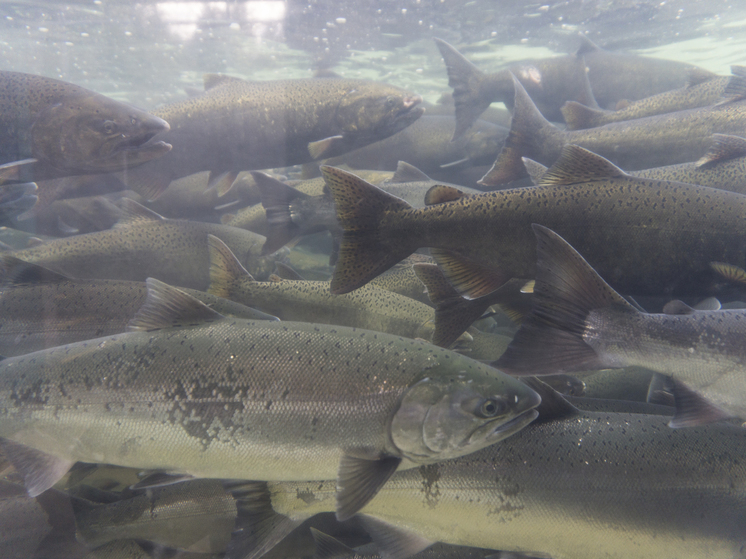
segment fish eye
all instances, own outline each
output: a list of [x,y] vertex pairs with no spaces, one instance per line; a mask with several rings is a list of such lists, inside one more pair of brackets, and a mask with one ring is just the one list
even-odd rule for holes
[[393,96],[388,96],[386,99],[385,103],[387,108],[393,108],[396,104],[396,98]]
[[486,418],[492,417],[504,413],[506,409],[506,405],[503,400],[495,398],[488,398],[482,402],[477,412],[478,416]]
[[133,127],[134,126],[138,124],[138,122],[137,118],[133,117],[130,117],[130,123]]
[[114,134],[118,132],[118,128],[119,128],[116,122],[108,120],[107,119],[104,123],[103,128],[105,133],[108,134]]

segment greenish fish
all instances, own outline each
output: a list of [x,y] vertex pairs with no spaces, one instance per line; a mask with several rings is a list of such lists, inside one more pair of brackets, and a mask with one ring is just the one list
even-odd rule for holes
[[[632,102],[617,110],[606,110],[589,107],[573,101],[569,101],[562,106],[561,111],[569,130],[585,129],[600,126],[614,122],[630,120],[666,113],[712,105],[724,100],[731,77],[727,76],[717,76],[697,70],[691,73],[686,86]],[[743,76],[745,67],[732,66],[732,73]]]
[[[210,285],[207,291],[216,296],[252,306],[278,317],[282,320],[346,326],[378,331],[409,338],[419,338],[430,342],[433,336],[435,313],[431,307],[397,293],[369,285],[344,295],[333,295],[329,289],[329,282],[323,281],[289,280],[258,282],[247,272],[225,244],[216,237],[210,236],[208,240],[210,255]],[[466,335],[462,339],[469,340],[470,336]]]
[[560,156],[563,146],[571,144],[579,145],[607,158],[627,169],[634,170],[686,162],[695,160],[709,148],[714,133],[742,135],[746,132],[746,91],[724,102],[708,106],[609,124],[585,130],[564,131],[549,123],[538,110],[516,78],[514,110],[510,133],[492,168],[479,182],[485,186],[497,186],[527,176],[521,157],[527,157],[549,166]]
[[532,375],[571,372],[581,370],[641,366],[673,378],[677,412],[671,423],[672,427],[689,426],[734,416],[746,419],[746,310],[697,311],[681,302],[666,305],[664,314],[651,314],[639,311],[613,290],[589,264],[561,237],[545,227],[533,225],[537,240],[537,265],[534,308],[517,333],[511,345],[494,365],[514,375]]
[[140,540],[169,548],[201,553],[221,553],[226,551],[235,524],[238,512],[235,500],[224,488],[221,480],[199,479],[144,490],[133,496],[110,503],[98,505],[91,504],[76,513],[78,539],[93,549],[115,540]]
[[12,256],[24,261],[37,264],[74,278],[143,281],[150,276],[178,286],[204,290],[209,282],[207,235],[213,234],[225,242],[248,269],[259,276],[266,276],[269,272],[269,262],[260,256],[263,237],[238,228],[218,224],[166,219],[130,199],[122,199],[120,207],[125,214],[114,229],[49,241],[38,246],[13,252]]
[[[0,74],[0,170],[0,181],[23,181],[48,179],[76,175],[103,173],[128,169],[166,154],[171,148],[170,144],[153,139],[156,135],[169,130],[169,124],[164,120],[141,110],[72,84],[46,77],[3,70]],[[153,192],[143,191],[146,196]]]
[[400,465],[406,468],[463,455],[510,436],[535,419],[540,398],[531,388],[488,366],[430,344],[371,331],[315,324],[227,319],[183,292],[150,278],[148,300],[130,324],[130,332],[0,360],[0,443],[7,458],[23,476],[30,495],[38,495],[53,484],[77,461],[101,463],[188,474],[206,478],[293,480],[337,478],[339,484],[337,513],[341,520],[350,517],[371,498]]
[[390,85],[374,81],[325,78],[266,81],[247,81],[237,78],[213,74],[205,76],[205,93],[163,107],[153,112],[171,124],[171,130],[161,136],[174,146],[169,154],[158,162],[127,174],[124,180],[132,189],[144,185],[154,190],[164,190],[172,180],[201,171],[211,171],[210,183],[221,194],[229,190],[240,171],[290,166],[341,154],[388,137],[410,125],[423,114],[420,96]]
[[512,108],[514,96],[514,79],[521,83],[547,119],[562,122],[561,106],[567,101],[575,101],[587,106],[613,107],[621,100],[633,101],[685,86],[693,71],[705,76],[706,71],[684,63],[622,53],[613,53],[601,49],[581,34],[582,45],[575,54],[543,59],[518,62],[494,74],[484,74],[453,47],[441,39],[434,39],[445,61],[450,85],[453,89],[457,125],[454,139],[462,135],[493,102],[502,102]]
[[[742,457],[746,451],[746,432],[739,426],[721,424],[683,430],[669,430],[666,416],[625,413],[579,411],[554,394],[551,410],[547,404],[551,397],[543,390],[540,418],[517,435],[472,455],[395,474],[374,499],[362,510],[364,523],[387,557],[404,558],[435,541],[496,549],[556,559],[702,559],[743,559],[746,552],[746,468]],[[322,483],[269,483],[253,502],[256,516],[277,527],[334,507],[334,481]],[[244,557],[253,558],[259,546],[245,545]]]
[[[7,357],[94,338],[125,332],[128,323],[146,301],[147,287],[144,282],[116,280],[75,280],[34,264],[29,264],[7,255],[0,255],[0,314],[3,318],[0,328],[0,355]],[[225,316],[248,319],[278,319],[237,303],[203,292],[184,288],[183,290]]]
[[725,262],[743,268],[746,246],[743,218],[746,213],[746,197],[739,194],[681,183],[632,178],[605,159],[576,146],[566,146],[562,156],[543,178],[540,186],[496,191],[467,197],[454,188],[436,186],[429,192],[428,207],[417,209],[342,170],[328,167],[322,168],[335,199],[338,217],[344,230],[339,259],[331,282],[332,293],[344,293],[359,287],[421,247],[428,247],[444,274],[459,293],[473,299],[487,295],[514,278],[533,279],[535,272],[535,240],[530,224],[538,223],[554,229],[584,253],[590,262],[621,293],[636,295],[703,296],[702,290],[716,293],[726,281],[709,266],[712,261]]

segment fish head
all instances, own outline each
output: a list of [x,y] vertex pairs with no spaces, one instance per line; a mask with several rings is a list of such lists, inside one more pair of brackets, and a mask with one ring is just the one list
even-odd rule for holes
[[165,154],[171,149],[171,145],[154,137],[168,131],[170,127],[166,121],[139,109],[98,94],[70,95],[42,111],[32,126],[32,151],[33,157],[57,169],[65,171],[69,174],[87,174],[111,172],[135,166]]
[[428,463],[463,456],[495,443],[515,433],[533,421],[539,415],[535,409],[541,402],[540,396],[525,384],[495,369],[473,362],[456,370],[449,366],[439,365],[428,370],[426,376],[407,389],[391,422],[391,440],[403,457],[417,463]]
[[354,149],[386,138],[402,130],[417,120],[426,111],[421,105],[422,97],[395,87],[375,82],[371,82],[351,87],[341,99],[336,112],[336,124],[344,138],[346,144]]

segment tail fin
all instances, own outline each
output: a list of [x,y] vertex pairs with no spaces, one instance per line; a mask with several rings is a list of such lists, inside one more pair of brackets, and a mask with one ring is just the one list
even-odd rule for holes
[[575,130],[592,128],[606,124],[605,119],[606,115],[613,112],[605,110],[592,108],[574,101],[567,101],[561,108],[568,130]]
[[547,228],[534,224],[533,229],[537,239],[537,267],[533,310],[523,323],[505,353],[493,365],[513,375],[538,375],[570,372],[604,367],[605,363],[584,340],[586,318],[591,310],[612,307],[632,313],[638,312],[606,283],[572,247],[558,235]]
[[293,222],[290,205],[296,198],[308,198],[306,194],[298,191],[276,179],[260,172],[252,172],[251,174],[260,190],[262,204],[266,212],[267,224],[266,240],[262,250],[263,255],[274,253],[301,234],[300,228]]
[[406,238],[396,238],[381,224],[384,219],[398,212],[405,212],[412,209],[406,202],[388,193],[350,173],[333,167],[322,166],[321,170],[333,196],[336,208],[337,217],[344,231],[339,251],[339,256],[331,283],[331,292],[335,294],[347,293],[363,285],[415,251]]
[[449,81],[449,86],[453,88],[453,96],[455,108],[456,127],[451,141],[459,139],[476,121],[483,112],[487,109],[494,99],[490,96],[485,96],[482,91],[482,84],[485,79],[485,74],[469,61],[451,45],[441,39],[435,38],[436,43],[446,64]]
[[478,183],[485,186],[498,186],[527,176],[527,172],[523,164],[522,157],[528,157],[539,160],[547,148],[551,148],[553,143],[558,149],[563,142],[562,137],[562,132],[545,119],[519,81],[513,76],[515,93],[513,114],[511,122],[511,128],[503,148],[492,167]]

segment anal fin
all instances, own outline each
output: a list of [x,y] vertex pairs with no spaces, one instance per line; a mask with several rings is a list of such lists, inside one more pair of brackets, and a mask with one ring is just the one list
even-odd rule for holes
[[708,401],[703,397],[687,387],[683,383],[673,380],[673,391],[676,411],[674,416],[669,423],[670,427],[675,428],[690,427],[702,425],[724,420],[734,416],[725,412]]
[[511,279],[501,272],[489,269],[470,260],[453,251],[445,249],[437,249],[431,248],[431,254],[445,276],[456,291],[468,299],[475,299],[490,294]]

